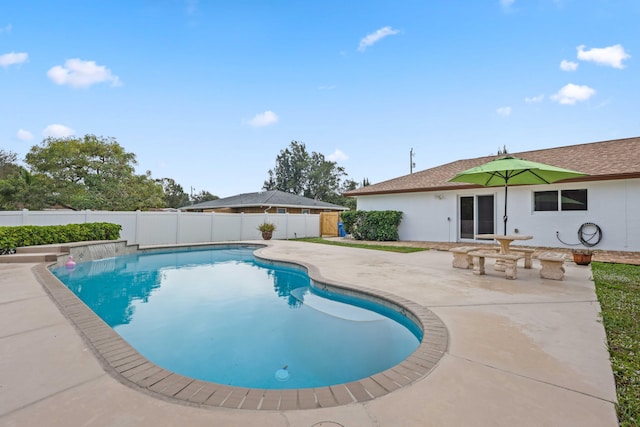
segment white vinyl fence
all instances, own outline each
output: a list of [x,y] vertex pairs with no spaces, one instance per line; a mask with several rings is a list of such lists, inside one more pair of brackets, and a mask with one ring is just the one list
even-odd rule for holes
[[129,244],[150,245],[197,243],[261,239],[261,234],[257,229],[258,225],[264,222],[274,223],[277,228],[273,235],[273,239],[284,239],[308,237],[320,237],[320,216],[316,214],[277,214],[217,213],[153,212],[71,211],[24,211],[0,211],[0,226],[41,225],[63,225],[75,223],[102,222],[114,223],[122,226],[120,238],[128,241]]

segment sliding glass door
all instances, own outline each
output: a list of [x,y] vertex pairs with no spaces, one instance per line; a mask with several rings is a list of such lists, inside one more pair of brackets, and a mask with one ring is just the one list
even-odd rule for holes
[[493,195],[482,195],[478,196],[463,196],[459,198],[459,239],[474,239],[476,234],[490,234],[495,233],[495,208]]

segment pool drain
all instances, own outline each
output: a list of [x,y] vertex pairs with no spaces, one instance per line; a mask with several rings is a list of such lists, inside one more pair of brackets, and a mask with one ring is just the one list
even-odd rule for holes
[[288,371],[288,365],[285,365],[284,367],[280,369],[275,372],[275,378],[279,381],[286,381],[289,379],[290,375]]

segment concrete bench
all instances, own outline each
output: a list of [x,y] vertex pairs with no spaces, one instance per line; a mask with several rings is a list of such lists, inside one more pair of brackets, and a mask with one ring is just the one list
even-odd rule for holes
[[468,253],[478,249],[477,247],[465,246],[461,247],[455,247],[448,250],[453,254],[453,260],[452,265],[454,268],[458,268],[469,269],[473,267],[473,260],[471,256],[468,256]]
[[556,280],[562,280],[565,272],[564,265],[565,255],[560,253],[548,252],[544,252],[538,256],[538,261],[539,259],[541,265],[540,274],[541,278]]
[[[524,255],[524,269],[532,269],[532,256],[535,251],[534,249],[521,247],[517,246],[510,246],[509,249],[511,253],[519,253]],[[500,247],[496,246],[493,250],[500,251]]]
[[503,254],[487,251],[476,250],[466,253],[473,258],[473,273],[479,275],[485,275],[485,258],[491,258],[500,260],[504,263],[505,269],[505,277],[512,280],[517,278],[517,261],[525,256],[521,255],[513,254]]

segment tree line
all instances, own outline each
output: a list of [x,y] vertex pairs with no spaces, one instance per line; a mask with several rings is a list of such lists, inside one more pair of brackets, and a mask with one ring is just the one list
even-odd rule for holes
[[[18,159],[15,153],[0,148],[0,210],[57,208],[126,211],[182,207],[219,198],[213,194],[204,190],[196,194],[187,194],[182,186],[171,178],[153,179],[150,170],[143,174],[135,174],[136,155],[128,152],[113,138],[98,137],[92,134],[83,137],[47,138],[38,145],[32,147],[23,160],[26,167],[18,164]],[[355,200],[341,196],[343,192],[368,184],[365,179],[362,184],[346,179],[346,171],[334,162],[326,160],[323,155],[315,152],[308,153],[304,144],[294,141],[276,157],[276,167],[268,172],[268,177],[263,186],[264,190],[279,190],[327,202],[355,208]]]

